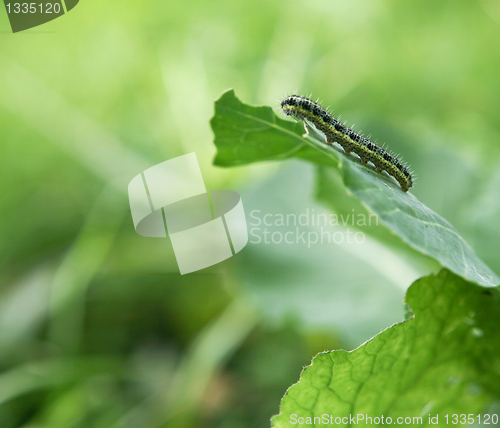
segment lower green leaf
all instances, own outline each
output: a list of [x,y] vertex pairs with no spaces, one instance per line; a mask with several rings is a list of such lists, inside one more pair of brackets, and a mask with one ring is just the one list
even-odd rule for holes
[[281,403],[280,414],[273,418],[273,427],[283,427],[317,425],[328,423],[371,425],[391,417],[392,424],[397,424],[397,418],[411,418],[412,424],[426,425],[436,421],[445,424],[447,415],[450,423],[453,414],[462,414],[464,409],[475,418],[493,401],[500,398],[500,292],[498,288],[483,288],[444,269],[438,274],[419,279],[407,290],[406,303],[413,309],[414,317],[385,330],[363,345],[351,352],[341,350],[318,354],[302,373],[298,383],[289,388]]

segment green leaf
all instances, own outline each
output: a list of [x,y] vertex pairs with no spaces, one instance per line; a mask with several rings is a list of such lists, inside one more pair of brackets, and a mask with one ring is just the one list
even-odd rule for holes
[[[318,167],[316,187],[317,187],[316,198],[324,205],[336,213],[344,216],[356,214],[357,215],[362,214],[365,218],[369,218],[370,211],[366,209],[360,200],[352,197],[352,193],[347,189],[343,182],[343,178],[341,172],[338,168]],[[413,250],[397,236],[391,232],[388,228],[379,226],[378,221],[373,224],[368,224],[363,226],[363,232],[369,234],[389,246],[398,251],[403,250],[407,252],[411,252],[411,256],[424,258],[421,254]]]
[[215,136],[214,142],[217,148],[214,164],[221,166],[236,166],[264,160],[277,160],[296,157],[312,162],[318,165],[338,169],[349,194],[361,202],[367,210],[377,215],[381,223],[415,250],[436,260],[443,266],[466,279],[481,285],[494,286],[500,283],[500,278],[481,260],[453,226],[422,203],[410,193],[403,192],[393,179],[383,174],[377,174],[372,168],[363,165],[352,156],[348,156],[334,147],[325,144],[324,139],[311,129],[304,135],[304,126],[300,123],[283,120],[277,117],[270,107],[255,107],[243,104],[235,95],[233,90],[228,90],[215,102],[215,114],[210,123]]
[[394,424],[397,417],[423,417],[423,422],[427,424],[429,415],[434,416],[439,414],[439,421],[443,423],[445,414],[463,413],[463,409],[476,415],[484,410],[494,400],[500,397],[500,290],[477,286],[444,269],[439,274],[419,279],[407,291],[406,302],[413,310],[415,317],[387,329],[354,351],[348,352],[341,350],[318,354],[302,373],[298,383],[289,388],[281,403],[280,415],[273,417],[273,427],[294,427],[293,421],[299,417],[320,417],[325,414],[340,418],[360,415],[392,417]]
[[234,90],[229,90],[215,104],[215,114],[210,123],[215,134],[215,143],[218,149],[214,164],[220,166],[235,166],[263,160],[273,160],[286,158],[307,145],[302,137],[303,128],[300,124],[282,120],[275,115],[270,107],[254,107],[243,104],[235,97]]

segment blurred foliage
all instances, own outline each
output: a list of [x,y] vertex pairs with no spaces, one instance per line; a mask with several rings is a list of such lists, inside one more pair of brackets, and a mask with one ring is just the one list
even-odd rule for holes
[[[207,187],[240,191],[247,215],[252,209],[299,212],[318,207],[307,196],[314,192],[310,169],[291,163],[288,169],[274,164],[226,169],[211,166],[214,150],[209,124],[215,98],[230,86],[248,103],[270,105],[293,91],[319,97],[337,113],[403,155],[419,176],[413,192],[423,202],[452,223],[495,272],[500,273],[499,219],[500,87],[496,84],[500,63],[500,6],[493,0],[473,2],[368,0],[303,2],[223,1],[158,2],[151,8],[143,2],[122,1],[98,2],[83,0],[67,15],[28,31],[11,35],[6,13],[0,12],[0,74],[1,180],[6,186],[0,197],[0,427],[241,427],[268,426],[270,417],[278,412],[279,398],[317,351],[355,347],[389,324],[401,320],[403,290],[430,266],[406,263],[372,242],[354,250],[333,246],[319,250],[252,244],[227,262],[181,278],[169,242],[136,236],[130,217],[126,192],[128,181],[147,167],[178,155],[196,151]],[[271,310],[259,314],[247,291],[259,286]],[[307,306],[306,294],[323,295],[324,307]]]

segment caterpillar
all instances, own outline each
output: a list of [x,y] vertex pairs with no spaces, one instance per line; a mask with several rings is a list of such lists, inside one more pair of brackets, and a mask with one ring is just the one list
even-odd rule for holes
[[385,171],[396,179],[404,192],[407,192],[412,185],[412,175],[405,163],[403,163],[400,157],[389,152],[368,139],[355,132],[341,123],[330,114],[319,104],[310,99],[296,95],[292,95],[285,98],[281,103],[281,107],[285,115],[289,115],[301,120],[309,122],[313,125],[326,136],[327,144],[337,143],[341,145],[347,155],[353,152],[357,154],[365,166],[369,161],[374,165],[378,173]]

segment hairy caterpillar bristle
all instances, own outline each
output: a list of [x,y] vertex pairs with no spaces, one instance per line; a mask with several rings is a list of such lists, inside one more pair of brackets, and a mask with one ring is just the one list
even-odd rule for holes
[[357,154],[364,165],[370,162],[375,166],[376,171],[380,173],[384,170],[398,181],[403,191],[407,192],[413,184],[413,179],[407,163],[402,160],[401,156],[397,155],[378,145],[374,142],[349,128],[343,123],[340,122],[340,115],[337,120],[325,109],[317,102],[312,101],[310,98],[302,97],[297,95],[293,95],[285,98],[281,103],[281,107],[285,115],[289,115],[301,120],[310,122],[320,131],[326,136],[326,140],[328,144],[339,143],[348,155],[352,152]]

